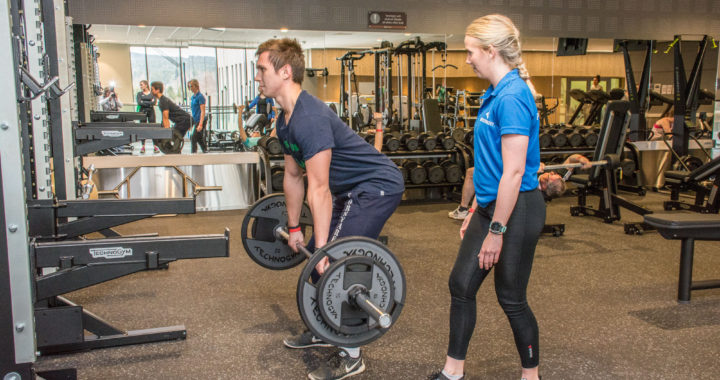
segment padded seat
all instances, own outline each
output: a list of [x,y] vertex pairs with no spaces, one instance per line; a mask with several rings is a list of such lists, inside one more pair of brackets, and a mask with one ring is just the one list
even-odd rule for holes
[[572,174],[568,180],[573,183],[584,186],[589,186],[590,184],[590,175],[588,174]]
[[687,171],[665,171],[664,174],[666,179],[675,179],[681,181],[688,181],[691,173]]
[[699,240],[720,240],[720,215],[716,214],[682,213],[661,213],[659,214],[650,214],[644,216],[645,222],[654,227],[659,231],[661,235],[667,239],[678,239],[691,238]]

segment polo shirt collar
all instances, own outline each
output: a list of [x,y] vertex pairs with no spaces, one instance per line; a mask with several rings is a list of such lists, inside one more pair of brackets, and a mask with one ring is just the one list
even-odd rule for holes
[[512,81],[517,77],[519,77],[518,69],[513,69],[504,76],[498,84],[497,87],[493,87],[492,84],[490,86],[483,96],[483,99],[487,99],[491,96],[494,96],[501,91]]

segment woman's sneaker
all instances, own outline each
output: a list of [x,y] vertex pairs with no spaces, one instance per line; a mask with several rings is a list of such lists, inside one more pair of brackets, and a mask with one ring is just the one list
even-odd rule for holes
[[463,207],[459,205],[456,209],[448,213],[448,217],[454,219],[459,220],[463,220],[467,217],[468,213],[468,208]]
[[350,377],[364,372],[365,368],[364,362],[361,356],[357,358],[352,358],[348,353],[341,349],[338,353],[330,357],[326,363],[324,363],[317,369],[308,374],[308,378],[312,380],[338,380]]
[[331,347],[332,345],[321,340],[316,338],[311,331],[306,331],[298,335],[286,338],[283,341],[284,345],[289,348],[297,349],[301,349],[313,347]]
[[[449,377],[445,376],[445,375],[442,371],[438,371],[433,373],[426,379],[431,380],[451,380]],[[465,375],[464,375],[457,380],[463,380],[465,379]]]

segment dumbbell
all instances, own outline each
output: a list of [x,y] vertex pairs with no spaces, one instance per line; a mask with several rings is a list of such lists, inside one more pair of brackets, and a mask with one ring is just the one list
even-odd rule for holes
[[424,183],[427,179],[427,172],[424,167],[420,166],[417,162],[410,160],[406,160],[402,165],[408,172],[408,176],[410,183],[415,184],[420,184]]
[[462,182],[462,170],[460,166],[456,163],[455,163],[450,160],[443,160],[440,164],[444,171],[446,181],[452,183]]
[[277,155],[282,153],[282,147],[277,137],[270,136],[268,135],[264,135],[258,140],[257,145],[258,145],[266,149],[270,155]]
[[456,128],[451,131],[451,135],[456,142],[459,141],[463,141],[465,136],[466,132],[464,129],[460,128]]
[[551,133],[549,128],[542,128],[539,135],[539,140],[540,148],[543,149],[549,148],[553,145],[553,141]]
[[577,128],[569,127],[562,131],[567,135],[568,139],[568,143],[569,143],[571,147],[577,147],[581,146],[585,143],[585,139],[581,133],[579,132]]
[[398,150],[400,148],[401,142],[400,140],[393,135],[389,133],[387,133],[383,135],[384,146],[386,150],[390,152],[394,152]]
[[568,142],[568,138],[567,135],[560,130],[551,133],[551,136],[553,141],[553,145],[556,147],[562,147],[566,146]]
[[280,166],[275,166],[271,168],[271,181],[273,192],[282,192],[283,190],[284,168]]
[[398,165],[398,169],[399,169],[401,173],[403,178],[403,182],[408,182],[408,169],[401,165]]
[[402,135],[401,140],[402,144],[405,146],[407,151],[413,151],[417,150],[419,146],[419,142],[417,137],[410,134],[410,133],[406,133]]
[[583,136],[585,140],[585,144],[590,147],[592,147],[596,146],[599,137],[597,131],[596,133],[595,128],[582,128],[581,127],[580,132]]
[[442,167],[433,161],[428,159],[427,161],[423,162],[422,166],[424,167],[427,172],[427,177],[430,183],[436,184],[445,181],[445,174]]
[[474,142],[474,130],[472,129],[468,129],[465,134],[463,139],[462,139],[464,143],[472,147]]
[[374,134],[370,134],[363,132],[361,132],[357,134],[364,139],[368,144],[373,145],[374,145],[375,138]]
[[455,139],[451,136],[449,134],[443,133],[442,132],[437,134],[435,138],[436,140],[438,145],[442,147],[443,150],[451,150],[454,148],[455,144]]
[[426,151],[431,151],[435,149],[437,145],[437,140],[432,136],[427,133],[423,133],[418,136],[418,138],[419,146],[423,147]]
[[636,170],[636,166],[634,160],[627,158],[621,160],[620,165],[622,172],[623,177],[631,177],[635,170]]

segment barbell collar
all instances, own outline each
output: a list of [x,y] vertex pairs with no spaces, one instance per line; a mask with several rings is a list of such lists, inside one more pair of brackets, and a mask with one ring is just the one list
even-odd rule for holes
[[[274,230],[276,238],[284,240],[284,241],[288,243],[290,235],[283,227],[279,226]],[[299,252],[303,253],[308,259],[311,258],[312,254],[307,248],[297,243],[296,248],[297,248]]]
[[358,307],[364,311],[371,317],[378,322],[379,327],[387,329],[392,325],[392,320],[391,316],[382,310],[367,297],[367,292],[360,287],[351,290],[350,296]]

